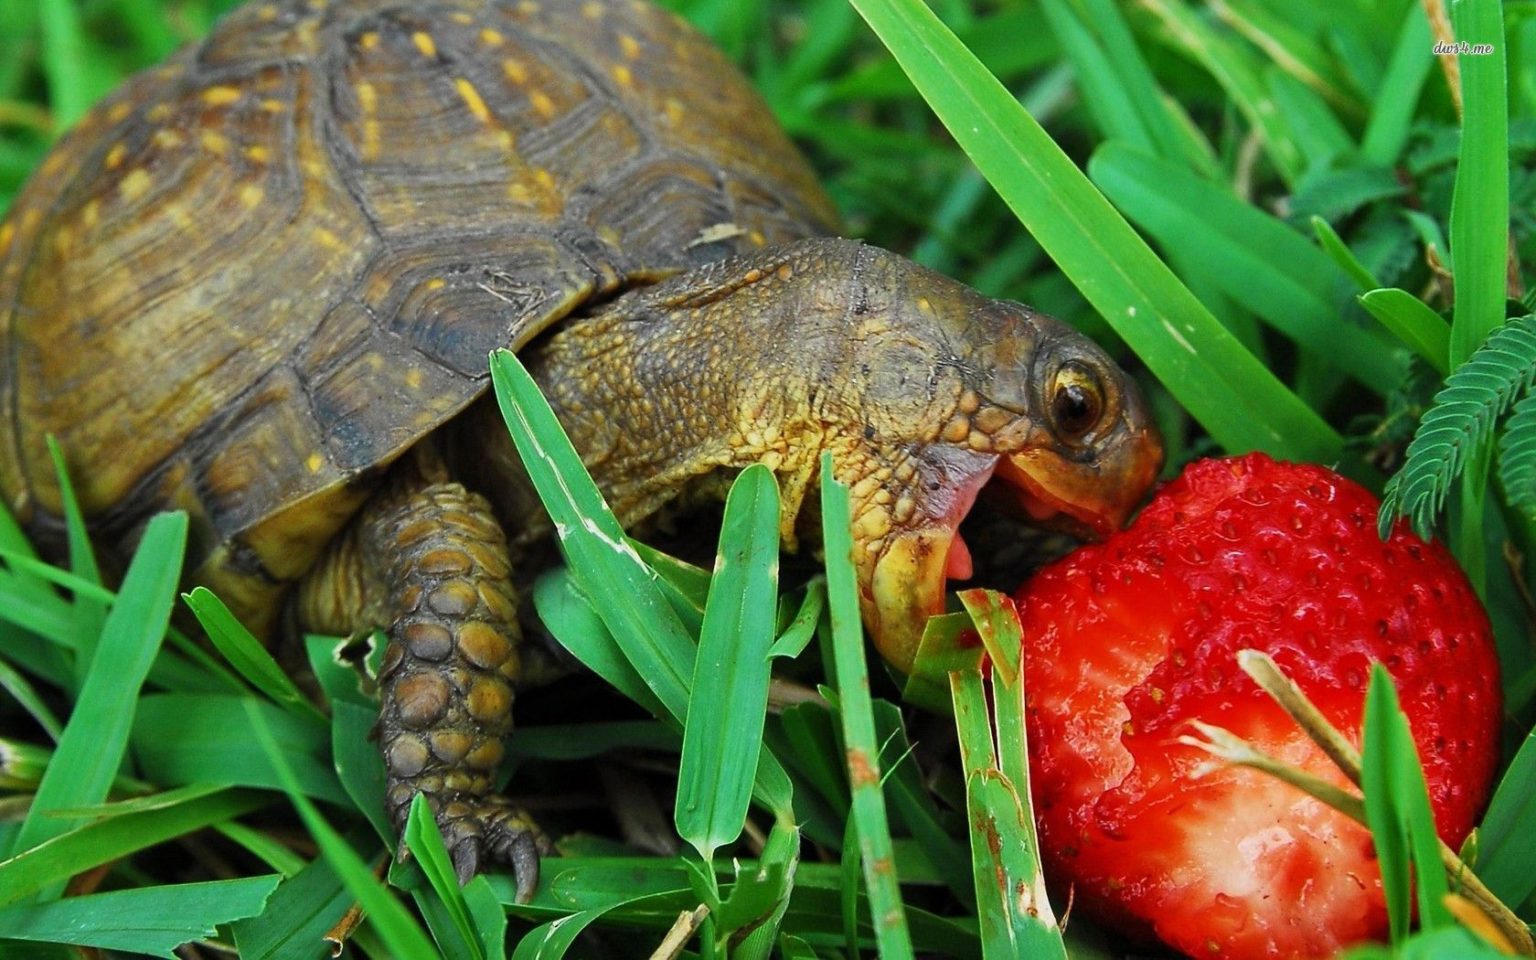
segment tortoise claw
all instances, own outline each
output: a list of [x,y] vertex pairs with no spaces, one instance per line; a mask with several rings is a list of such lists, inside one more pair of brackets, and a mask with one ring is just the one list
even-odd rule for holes
[[516,877],[516,899],[521,903],[530,900],[538,882],[540,854],[553,848],[527,813],[498,796],[460,799],[443,804],[436,818],[450,851],[456,875],[462,887],[491,863],[510,864]]

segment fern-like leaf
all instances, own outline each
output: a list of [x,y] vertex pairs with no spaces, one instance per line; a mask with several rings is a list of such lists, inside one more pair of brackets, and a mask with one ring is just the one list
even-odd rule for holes
[[1536,377],[1536,314],[1509,321],[1495,330],[1470,358],[1450,375],[1425,414],[1408,448],[1404,467],[1387,483],[1378,517],[1379,532],[1386,538],[1397,515],[1409,516],[1417,533],[1427,540],[1452,483],[1464,467],[1470,455],[1490,441],[1495,422],[1518,396],[1527,391]]
[[1536,392],[1527,395],[1515,405],[1513,412],[1507,421],[1500,441],[1499,472],[1500,480],[1511,507],[1536,518]]

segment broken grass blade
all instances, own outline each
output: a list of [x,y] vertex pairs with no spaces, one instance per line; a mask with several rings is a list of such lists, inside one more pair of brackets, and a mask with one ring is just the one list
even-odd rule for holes
[[829,609],[836,680],[852,796],[852,826],[856,831],[870,913],[878,949],[883,960],[908,960],[914,955],[897,879],[879,768],[879,748],[875,732],[853,562],[850,508],[847,487],[835,479],[831,453],[822,453],[820,476]]
[[237,879],[116,890],[48,902],[16,905],[0,909],[0,927],[7,939],[36,943],[62,944],[173,958],[175,949],[189,942],[215,937],[218,926],[259,914],[282,878],[271,874]]

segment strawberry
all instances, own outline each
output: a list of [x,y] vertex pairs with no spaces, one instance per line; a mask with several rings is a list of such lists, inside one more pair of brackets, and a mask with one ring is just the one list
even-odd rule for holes
[[1418,746],[1440,835],[1454,847],[1467,835],[1485,800],[1495,766],[1501,709],[1497,663],[1488,619],[1463,574],[1443,546],[1421,541],[1401,523],[1386,543],[1376,533],[1377,501],[1361,487],[1321,467],[1286,463],[1255,455],[1197,462],[1159,492],[1131,527],[1040,572],[1016,595],[1023,622],[1032,789],[1048,879],[1073,891],[1077,908],[1198,957],[1329,957],[1344,945],[1386,936],[1386,913],[1368,830],[1289,786],[1253,770],[1219,765],[1198,749],[1177,742],[1196,718],[1228,729],[1274,756],[1343,785],[1342,775],[1235,663],[1242,648],[1266,650],[1344,734],[1359,743],[1364,694],[1372,660],[1389,667]]

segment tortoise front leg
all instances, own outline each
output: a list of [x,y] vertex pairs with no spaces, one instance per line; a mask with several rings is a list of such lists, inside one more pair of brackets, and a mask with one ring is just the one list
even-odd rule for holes
[[536,886],[540,833],[524,812],[493,791],[493,776],[512,725],[513,682],[520,676],[520,631],[506,538],[485,499],[456,483],[407,477],[375,496],[300,592],[300,617],[309,627],[347,623],[346,630],[388,624],[389,641],[380,674],[381,712],[378,733],[388,778],[386,800],[393,823],[402,828],[415,794],[425,793],[441,828],[461,883],[469,881],[486,860],[511,863],[516,873],[519,900],[526,900]]

